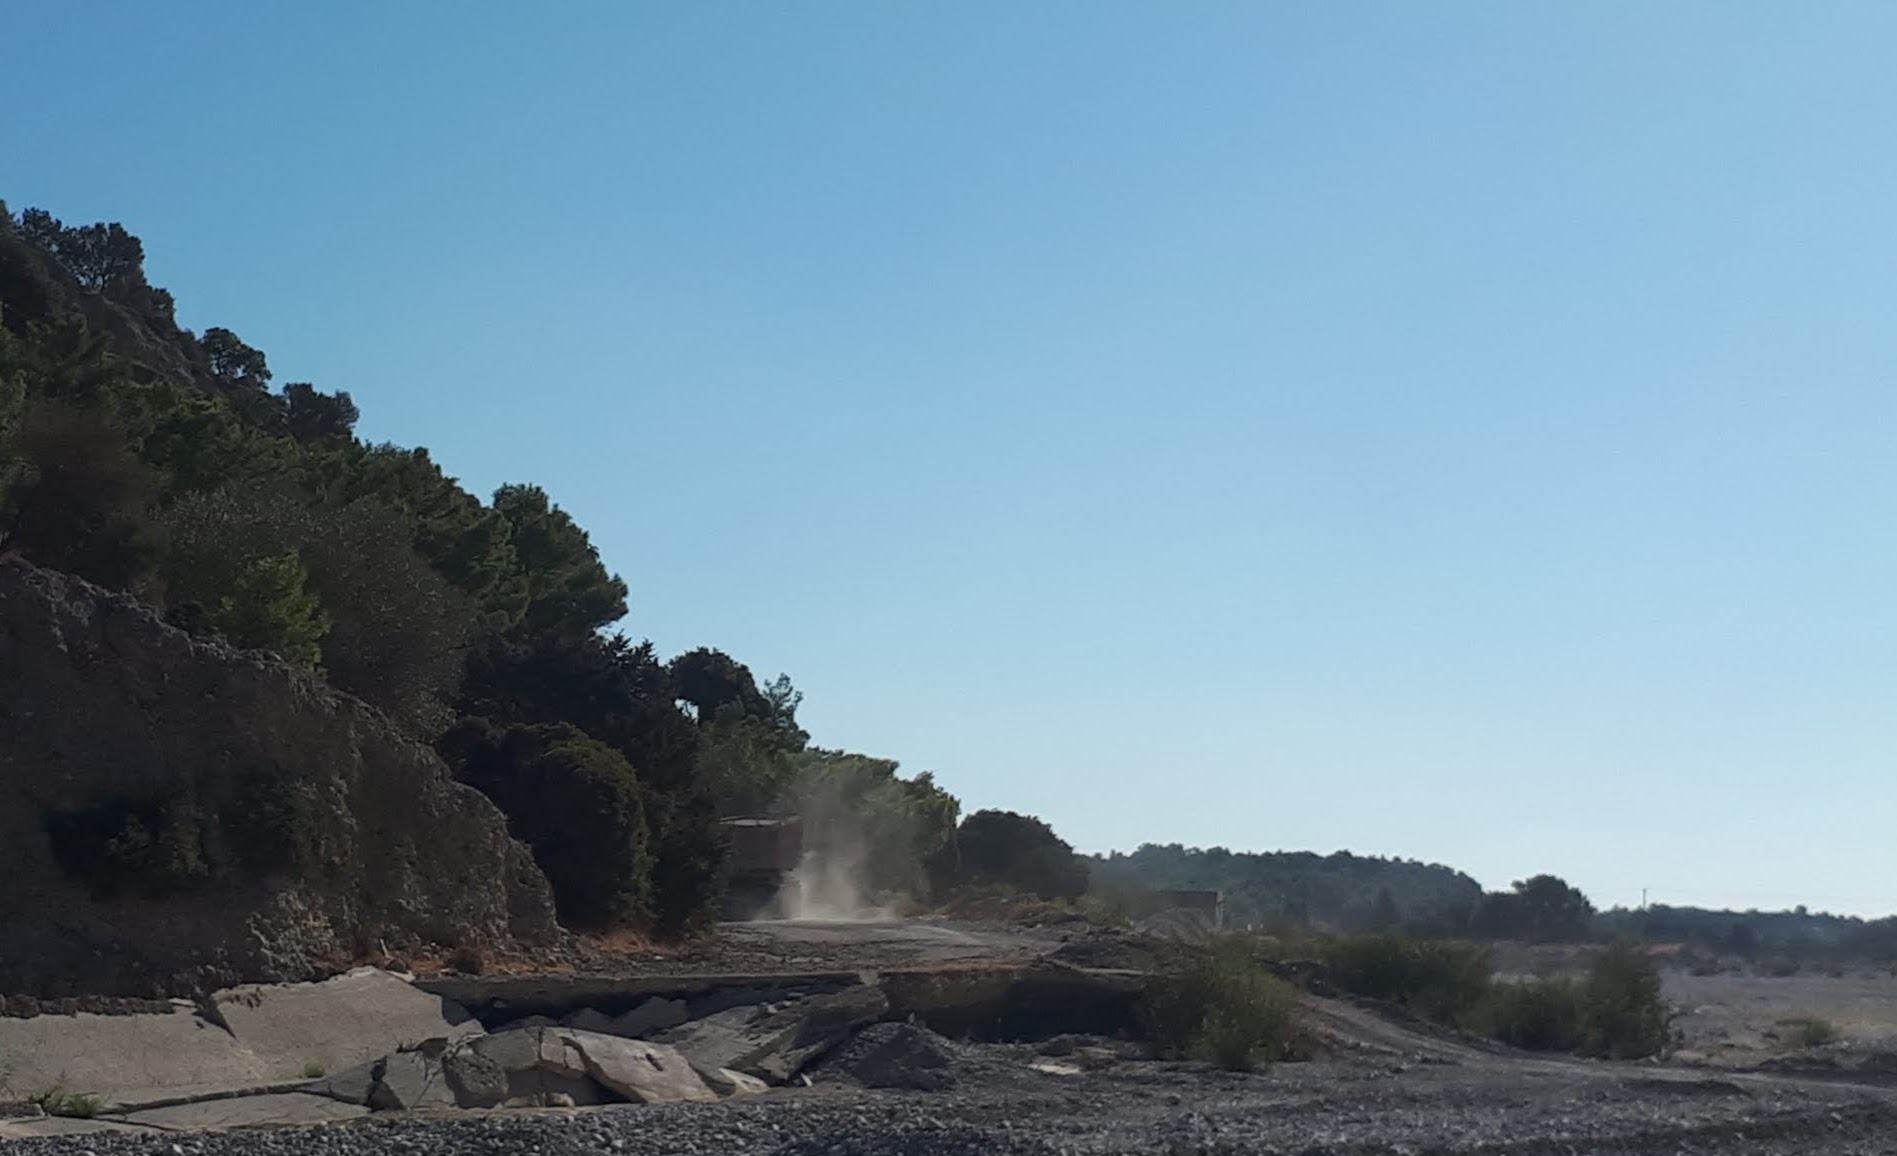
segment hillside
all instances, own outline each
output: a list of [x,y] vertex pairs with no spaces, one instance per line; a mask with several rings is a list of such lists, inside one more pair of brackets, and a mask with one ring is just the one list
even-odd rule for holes
[[551,882],[563,924],[583,930],[630,928],[665,937],[687,934],[713,917],[723,888],[722,814],[776,807],[822,811],[818,833],[849,819],[880,890],[924,885],[923,860],[951,842],[960,806],[928,777],[902,778],[894,761],[813,748],[795,716],[801,696],[786,679],[760,680],[741,661],[708,646],[667,659],[623,629],[628,586],[605,565],[587,533],[540,487],[510,483],[483,499],[448,475],[425,448],[366,443],[354,435],[359,410],[350,394],[295,381],[277,388],[266,354],[220,326],[196,334],[177,325],[172,296],[146,279],[141,240],[115,222],[72,227],[40,209],[11,214],[0,204],[0,552],[129,596],[195,638],[273,654],[292,669],[372,706],[408,739],[435,748],[457,777],[492,797]]

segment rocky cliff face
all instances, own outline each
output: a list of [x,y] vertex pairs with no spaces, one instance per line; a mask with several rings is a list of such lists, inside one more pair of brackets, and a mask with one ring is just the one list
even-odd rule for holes
[[494,950],[558,939],[551,895],[529,852],[509,837],[502,815],[478,792],[456,782],[428,748],[407,738],[378,712],[268,657],[194,639],[164,624],[142,605],[65,575],[0,561],[0,990],[40,995],[177,993],[240,981],[307,979],[369,952],[462,947]]

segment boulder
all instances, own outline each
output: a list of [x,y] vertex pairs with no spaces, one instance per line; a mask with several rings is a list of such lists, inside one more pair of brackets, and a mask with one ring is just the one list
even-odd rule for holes
[[[550,890],[527,849],[510,837],[501,813],[380,712],[269,656],[195,638],[166,624],[134,599],[16,561],[0,561],[0,796],[0,873],[8,880],[0,895],[0,990],[103,995],[198,994],[237,982],[307,980],[327,973],[328,962],[383,945],[397,952],[435,943],[502,951],[558,939]],[[147,862],[117,837],[135,824],[162,842],[199,838],[198,857]]]
[[572,1030],[564,1033],[583,1058],[588,1074],[600,1085],[635,1103],[662,1103],[680,1101],[710,1101],[718,1098],[684,1057],[667,1045]]
[[615,1099],[644,1103],[716,1099],[685,1057],[668,1046],[561,1027],[539,1027],[495,1033],[470,1042],[467,1050],[493,1064],[506,1077],[507,1104],[548,1103],[551,1096],[564,1095],[579,1105]]

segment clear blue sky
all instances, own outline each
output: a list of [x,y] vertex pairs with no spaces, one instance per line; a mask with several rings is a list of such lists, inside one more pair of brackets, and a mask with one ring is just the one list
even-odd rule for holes
[[708,643],[799,684],[815,739],[931,769],[968,804],[1038,812],[1087,850],[1157,841],[1382,853],[1450,862],[1492,886],[1547,869],[1605,904],[1659,901],[1897,911],[1897,147],[1897,5],[1879,3],[1180,3],[242,3],[14,4],[0,30],[0,196],[76,221],[123,220],[195,329],[224,324],[267,352],[279,379],[353,391],[367,438],[427,446],[473,489],[538,481],[579,518],[634,592],[627,628],[670,653]]

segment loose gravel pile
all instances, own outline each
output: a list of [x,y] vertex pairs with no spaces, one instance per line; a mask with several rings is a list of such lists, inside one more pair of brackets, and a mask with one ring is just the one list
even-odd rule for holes
[[943,1091],[868,1091],[832,1086],[780,1091],[758,1100],[445,1119],[378,1119],[320,1129],[209,1134],[111,1134],[14,1142],[4,1156],[461,1156],[1120,1156],[1252,1156],[1448,1156],[1460,1153],[1525,1156],[1739,1153],[1762,1156],[1897,1156],[1897,1091],[1748,1076],[1716,1079],[1663,1068],[1473,1055],[1451,1062],[1346,1055],[1249,1074],[1225,1073],[1195,1065],[1130,1061],[1074,1077],[1031,1071],[1016,1050],[944,1043],[956,1080]]

